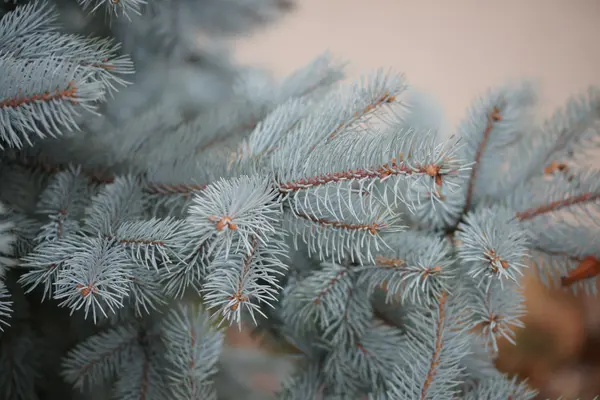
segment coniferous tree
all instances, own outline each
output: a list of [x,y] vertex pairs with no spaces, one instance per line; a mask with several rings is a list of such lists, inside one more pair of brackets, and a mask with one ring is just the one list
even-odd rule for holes
[[581,157],[599,143],[600,95],[594,89],[575,99],[540,127],[534,123],[535,89],[527,83],[498,88],[477,99],[451,139],[441,139],[427,105],[410,103],[404,76],[379,71],[352,85],[339,85],[344,66],[325,54],[279,83],[260,70],[233,65],[221,40],[276,18],[292,5],[282,0],[86,0],[34,1],[0,5],[0,121],[2,222],[0,228],[0,399],[208,399],[249,398],[223,344],[223,327],[250,323],[268,341],[295,349],[294,370],[278,395],[283,399],[529,399],[536,394],[526,383],[500,373],[493,365],[499,339],[512,340],[525,312],[520,284],[525,268],[535,266],[548,284],[591,291],[600,268],[598,234],[599,174]]

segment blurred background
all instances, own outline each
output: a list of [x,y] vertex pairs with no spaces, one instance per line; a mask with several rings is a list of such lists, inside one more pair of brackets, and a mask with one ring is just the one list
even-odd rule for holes
[[[540,119],[562,106],[568,97],[581,92],[591,85],[600,85],[600,0],[514,0],[494,1],[460,0],[447,1],[369,0],[297,0],[297,8],[277,23],[236,42],[236,57],[241,62],[261,66],[282,77],[328,49],[336,57],[349,62],[349,79],[382,67],[405,73],[410,83],[439,100],[447,121],[444,130],[450,134],[472,100],[488,88],[521,78],[532,78],[540,87]],[[570,293],[545,289],[534,276],[528,276],[526,286],[528,313],[525,329],[519,332],[517,346],[504,344],[498,364],[502,370],[520,374],[541,390],[540,398],[591,399],[600,392],[600,301],[594,297],[574,296]],[[256,343],[243,331],[235,329],[228,338],[236,346],[255,347]],[[256,375],[255,383],[268,391],[277,388],[277,382],[269,376]],[[600,156],[593,162],[600,167]]]

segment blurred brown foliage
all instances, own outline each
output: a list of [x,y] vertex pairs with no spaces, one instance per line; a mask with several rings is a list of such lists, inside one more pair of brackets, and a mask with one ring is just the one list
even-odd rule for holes
[[526,277],[524,286],[527,309],[527,315],[524,320],[525,327],[517,332],[517,342],[516,346],[506,342],[502,343],[497,365],[500,370],[528,379],[531,386],[540,389],[539,399],[592,399],[600,394],[600,299],[594,296],[576,295],[564,289],[548,289],[531,273]]

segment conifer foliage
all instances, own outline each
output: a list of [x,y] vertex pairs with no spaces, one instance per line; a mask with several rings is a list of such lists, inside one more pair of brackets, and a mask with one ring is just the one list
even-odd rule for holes
[[504,86],[480,96],[449,140],[433,129],[428,107],[410,103],[405,77],[381,70],[354,84],[341,83],[344,66],[326,54],[278,83],[258,69],[233,65],[221,40],[268,22],[292,7],[281,0],[56,0],[51,3],[35,0],[0,5],[0,144],[1,148],[0,297],[0,400],[85,399],[153,399],[194,400],[250,398],[249,391],[230,395],[233,375],[223,357],[225,326],[252,326],[268,340],[295,349],[294,370],[277,394],[280,399],[530,399],[536,394],[526,383],[502,374],[492,366],[500,340],[513,341],[525,312],[520,283],[526,268],[535,267],[548,284],[576,290],[594,290],[600,255],[597,214],[600,203],[600,174],[586,163],[585,155],[599,143],[600,93],[592,88],[540,126],[534,124],[535,89],[527,83]]

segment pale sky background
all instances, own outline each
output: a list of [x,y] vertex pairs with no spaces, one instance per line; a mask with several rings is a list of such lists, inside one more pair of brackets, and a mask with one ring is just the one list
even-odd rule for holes
[[284,76],[328,49],[334,56],[350,62],[349,76],[356,78],[362,73],[389,67],[405,74],[411,84],[432,94],[444,107],[446,116],[453,126],[461,119],[471,101],[488,88],[521,78],[531,78],[539,83],[541,90],[540,114],[544,116],[563,104],[569,96],[579,93],[591,85],[600,85],[600,0],[310,0],[297,0],[297,9],[277,23],[240,42],[237,51],[239,61],[269,68],[278,76]]

